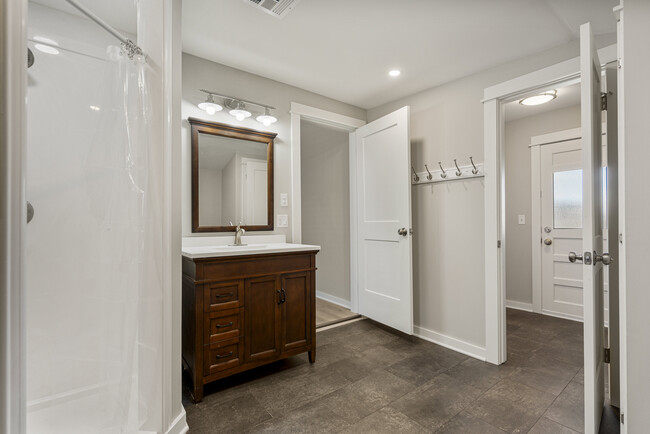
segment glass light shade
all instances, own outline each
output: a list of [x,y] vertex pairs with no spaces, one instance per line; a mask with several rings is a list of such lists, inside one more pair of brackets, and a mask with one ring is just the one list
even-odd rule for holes
[[206,101],[199,104],[198,105],[199,108],[205,111],[210,115],[212,115],[217,112],[222,110],[223,108],[222,106],[214,102],[213,96],[210,93]]
[[536,95],[522,99],[518,102],[522,105],[531,106],[543,104],[549,102],[557,97],[557,91],[553,90],[553,91],[546,92]]
[[268,110],[264,115],[260,115],[256,117],[256,120],[261,123],[265,126],[269,126],[273,123],[277,122],[277,118],[269,114],[268,115]]
[[238,108],[236,109],[230,110],[230,114],[235,117],[238,121],[241,121],[251,116],[251,112],[248,111],[244,109]]

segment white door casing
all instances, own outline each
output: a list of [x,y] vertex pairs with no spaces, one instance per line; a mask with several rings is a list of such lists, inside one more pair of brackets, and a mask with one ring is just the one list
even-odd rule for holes
[[538,244],[541,249],[541,281],[542,297],[541,310],[544,314],[576,320],[583,320],[583,305],[582,270],[581,265],[569,262],[567,251],[582,251],[582,174],[581,139],[576,139],[542,146],[540,170],[541,184],[541,236]]
[[604,400],[604,362],[603,339],[604,325],[603,302],[603,263],[597,260],[596,254],[602,254],[603,236],[602,224],[601,113],[600,95],[601,91],[601,65],[595,48],[590,23],[581,25],[580,32],[581,95],[581,117],[583,148],[583,262],[584,314],[584,376],[585,432],[589,433],[598,431]]
[[409,107],[405,107],[359,128],[355,133],[356,141],[358,243],[357,248],[358,253],[359,313],[381,323],[410,335],[413,331],[412,260],[411,221],[410,143],[409,138]]
[[241,215],[244,223],[248,225],[262,225],[267,224],[268,215],[267,198],[267,187],[268,183],[267,168],[267,161],[247,158],[242,158],[242,188],[243,192],[242,209]]

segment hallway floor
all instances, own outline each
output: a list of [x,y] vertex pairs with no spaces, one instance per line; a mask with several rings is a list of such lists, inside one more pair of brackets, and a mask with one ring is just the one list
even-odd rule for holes
[[582,323],[508,309],[508,362],[500,367],[488,364],[423,340],[396,335],[367,320],[361,320],[317,333],[316,364],[310,365],[305,354],[239,374],[206,387],[204,401],[194,406],[185,392],[185,403],[190,433],[227,433],[250,432],[295,433],[406,433],[410,432],[463,433],[571,433],[583,431]]

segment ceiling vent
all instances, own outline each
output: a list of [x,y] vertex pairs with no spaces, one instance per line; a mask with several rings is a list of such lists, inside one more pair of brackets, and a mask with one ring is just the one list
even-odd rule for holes
[[243,0],[244,2],[252,5],[258,9],[260,9],[278,18],[282,18],[288,14],[301,0]]

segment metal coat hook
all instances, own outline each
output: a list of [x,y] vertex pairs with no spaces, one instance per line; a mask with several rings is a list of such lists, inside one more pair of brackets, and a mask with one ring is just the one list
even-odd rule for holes
[[429,169],[428,168],[427,164],[425,164],[425,167],[428,173],[427,178],[429,180],[433,179],[432,178],[432,175]]
[[457,171],[456,172],[456,176],[459,177],[462,175],[462,172],[459,167],[457,163],[457,161],[458,160],[454,159],[454,163],[456,167]]
[[478,169],[475,165],[473,161],[473,159],[471,155],[470,157],[470,161],[473,167],[472,174],[476,175],[477,173],[478,175]]
[[420,179],[413,167],[414,166],[411,166],[412,172],[413,170],[414,178],[415,182],[418,182]]
[[438,163],[440,168],[442,172],[440,176],[444,179],[448,177],[447,176],[446,172],[442,166],[440,160]]

